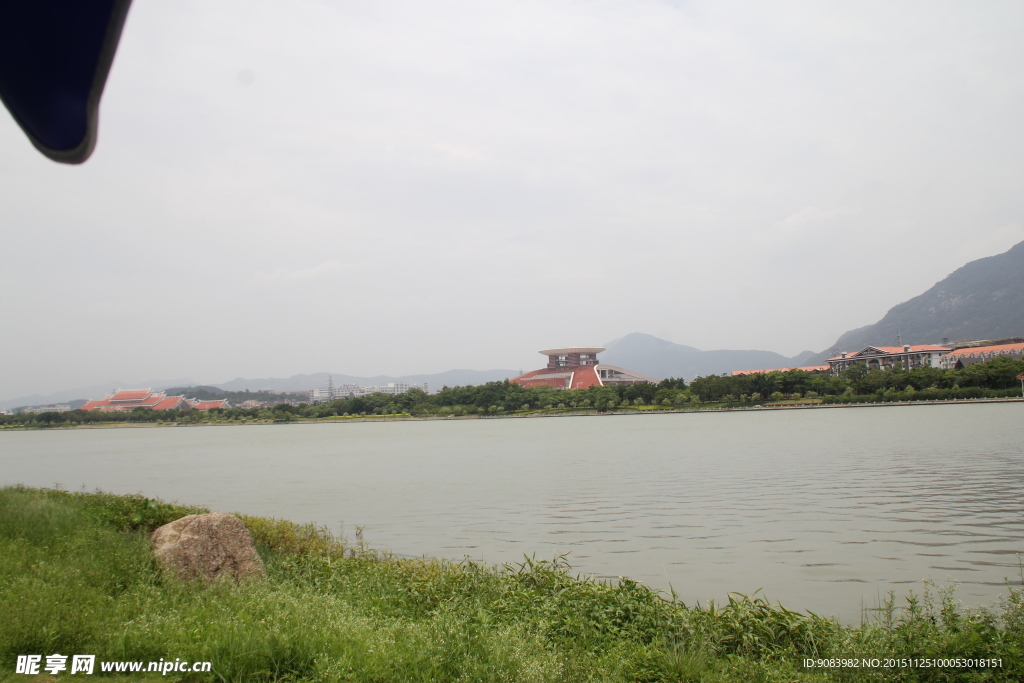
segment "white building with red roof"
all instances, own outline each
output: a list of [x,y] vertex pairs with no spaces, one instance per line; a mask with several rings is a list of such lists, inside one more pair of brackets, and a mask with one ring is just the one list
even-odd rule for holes
[[194,410],[203,411],[208,411],[215,408],[221,408],[221,409],[230,407],[227,399],[213,400],[194,400],[189,400],[190,405]]
[[890,370],[898,363],[903,369],[910,370],[924,366],[942,367],[942,358],[953,351],[951,347],[931,345],[906,345],[902,346],[869,346],[854,353],[843,353],[827,360],[832,375],[837,375],[843,370],[855,364],[866,364],[869,370],[874,369]]
[[549,358],[547,367],[526,373],[510,380],[525,387],[550,387],[560,389],[585,389],[595,386],[648,383],[657,383],[655,379],[611,365],[600,364],[596,355],[606,349],[598,347],[567,347],[540,351],[541,355],[545,355]]
[[1015,343],[982,345],[957,348],[944,356],[942,360],[942,367],[948,369],[962,369],[967,366],[976,363],[983,362],[1004,356],[1016,360],[1021,360],[1024,355],[1024,341]]
[[153,410],[189,410],[193,408],[183,396],[167,396],[161,392],[154,392],[150,389],[118,389],[115,393],[104,398],[90,401],[81,407],[82,410],[118,411],[129,412],[137,408],[141,408]]

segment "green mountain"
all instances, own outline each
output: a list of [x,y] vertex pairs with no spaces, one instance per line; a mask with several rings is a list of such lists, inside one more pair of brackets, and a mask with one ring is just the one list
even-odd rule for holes
[[[1024,335],[1024,241],[1001,254],[976,260],[963,266],[922,294],[894,307],[877,323],[846,332],[832,347],[845,352],[855,351],[869,345],[895,345],[898,336],[907,344],[940,344],[945,338],[951,342],[979,339],[997,339]],[[820,362],[831,355],[827,350],[813,357],[810,362]]]

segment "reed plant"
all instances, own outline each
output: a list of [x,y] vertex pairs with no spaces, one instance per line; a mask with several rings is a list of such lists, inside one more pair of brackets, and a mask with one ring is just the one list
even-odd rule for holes
[[[27,679],[12,673],[18,654],[96,654],[99,660],[153,661],[163,658],[213,662],[210,674],[170,674],[162,680],[261,681],[990,681],[1024,680],[1024,596],[1013,587],[1000,607],[971,610],[958,605],[953,590],[927,584],[922,594],[889,598],[857,628],[815,615],[791,611],[760,596],[732,595],[726,603],[690,606],[632,581],[604,582],[574,575],[563,556],[496,567],[470,562],[399,558],[333,537],[326,528],[244,516],[267,567],[269,580],[250,584],[182,585],[161,575],[151,560],[147,536],[157,526],[200,509],[130,496],[13,487],[0,490],[0,678]],[[804,658],[878,657],[1000,657],[1001,669],[827,669],[803,667]]]

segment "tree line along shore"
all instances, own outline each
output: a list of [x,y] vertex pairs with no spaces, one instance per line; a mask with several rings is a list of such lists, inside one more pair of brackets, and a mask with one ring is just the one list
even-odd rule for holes
[[547,387],[529,388],[508,381],[461,387],[446,387],[432,395],[416,388],[398,395],[379,393],[312,404],[281,404],[266,408],[220,408],[209,411],[155,411],[141,408],[129,412],[77,411],[0,415],[0,428],[44,428],[127,423],[176,424],[219,423],[260,423],[372,417],[455,417],[626,412],[784,406],[987,399],[1022,396],[1019,375],[1024,374],[1024,361],[1001,357],[958,370],[924,367],[911,370],[870,370],[864,365],[853,365],[837,375],[822,375],[799,370],[744,375],[699,377],[690,382],[670,377],[657,383],[594,387],[584,390],[561,390]]
[[957,603],[954,588],[924,584],[917,592],[887,597],[854,625],[784,607],[758,595],[733,595],[723,604],[690,605],[627,579],[605,582],[575,575],[562,557],[492,566],[471,562],[400,558],[345,541],[314,525],[241,515],[267,568],[267,579],[247,583],[187,584],[158,571],[148,541],[153,530],[177,518],[208,511],[145,497],[18,487],[0,488],[0,668],[10,673],[23,655],[92,654],[100,661],[211,661],[211,672],[133,677],[128,680],[262,681],[527,681],[824,682],[831,681],[968,682],[1021,680],[1024,675],[1024,589],[1010,585],[999,604],[968,610]]

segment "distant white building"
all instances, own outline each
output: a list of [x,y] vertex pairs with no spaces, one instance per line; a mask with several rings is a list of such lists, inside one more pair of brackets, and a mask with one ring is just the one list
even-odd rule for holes
[[377,392],[395,395],[405,393],[413,388],[419,388],[414,385],[402,382],[390,383],[385,386],[376,387]]
[[32,414],[41,414],[47,412],[69,412],[71,409],[69,404],[51,404],[49,405],[37,406],[24,409],[21,412]]
[[[350,384],[335,386],[329,377],[328,385],[322,388],[310,390],[308,399],[309,403],[321,403],[344,398],[365,396],[375,393],[381,393],[395,395],[405,393],[412,389],[420,389],[420,385],[403,382],[396,382],[378,386],[365,386]],[[422,387],[423,392],[428,392],[428,384],[424,383]]]
[[329,375],[327,387],[309,390],[308,402],[312,404],[332,401],[338,398],[344,398],[348,394],[342,395],[335,387],[333,383],[333,377]]
[[[368,386],[360,387],[361,392],[354,392],[354,395],[359,396],[368,395],[374,393],[382,393],[394,395],[405,393],[412,389],[420,389],[419,385],[401,382],[378,386]],[[428,386],[425,382],[421,390],[427,392]]]
[[326,402],[336,399],[333,389],[323,388],[313,389],[309,391],[309,403],[319,403]]

